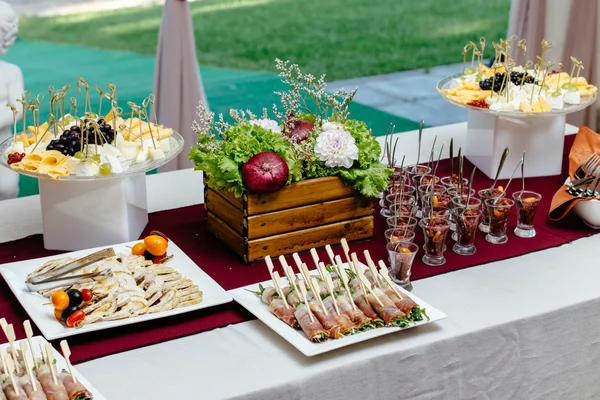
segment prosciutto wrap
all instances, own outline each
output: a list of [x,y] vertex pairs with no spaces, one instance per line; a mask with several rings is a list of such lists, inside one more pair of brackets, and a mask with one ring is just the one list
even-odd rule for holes
[[419,307],[417,303],[413,301],[410,297],[404,296],[401,298],[397,295],[393,289],[386,284],[383,289],[385,294],[392,300],[397,308],[408,316],[415,307]]
[[46,400],[47,398],[40,383],[33,373],[33,377],[36,387],[36,391],[33,390],[33,386],[28,374],[26,373],[19,378],[19,383],[23,388],[30,400]]
[[371,321],[373,323],[377,326],[383,326],[384,322],[374,308],[370,304],[361,289],[357,289],[352,296],[354,302],[364,315],[368,317]]
[[343,335],[355,333],[359,327],[344,313],[340,309],[340,313],[338,316],[333,303],[333,299],[330,295],[323,300],[323,302],[329,314],[333,314],[335,317],[338,324],[341,328],[341,331]]
[[28,400],[28,396],[27,396],[25,391],[18,381],[18,377],[15,377],[15,379],[19,393],[18,396],[8,375],[1,375],[0,379],[3,379],[2,384],[3,395],[5,399],[10,400]]
[[84,399],[93,400],[93,395],[78,381],[76,382],[70,374],[65,372],[60,373],[60,378],[67,391],[70,400],[73,400],[77,398],[82,400]]
[[270,286],[265,288],[261,296],[261,300],[264,304],[269,305],[273,299],[279,297],[275,288]]
[[318,319],[321,324],[329,333],[330,338],[337,339],[343,337],[342,328],[337,321],[335,314],[329,313],[325,314],[325,312],[320,305],[315,302],[310,302],[309,306],[314,316]]
[[295,316],[301,328],[311,342],[316,343],[320,343],[327,340],[330,336],[328,331],[324,328],[316,317],[313,317],[315,321],[311,321],[310,317],[308,313],[308,309],[305,304],[301,303],[296,308],[295,312]]
[[346,293],[344,293],[336,298],[340,311],[347,315],[350,319],[356,326],[359,330],[363,328],[367,325],[371,324],[372,320],[362,312],[358,306],[354,309],[351,304]]
[[[371,305],[383,319],[387,327],[388,326],[398,326],[402,325],[402,320],[406,319],[406,314],[399,310],[392,301],[385,294],[382,290],[376,287],[377,288],[373,288],[373,293],[377,298],[377,299],[370,293],[367,297]],[[383,303],[383,306],[379,303]]]
[[2,383],[9,378],[8,376],[1,373],[0,374],[0,400],[7,400],[3,390],[3,385]]
[[283,299],[276,298],[271,301],[269,307],[270,311],[274,314],[281,320],[291,327],[295,329],[298,327],[297,320],[295,316],[295,311],[294,306],[288,305],[287,309]]
[[54,383],[51,372],[47,364],[43,364],[37,368],[37,372],[38,378],[45,393],[48,400],[70,400],[68,395],[66,389],[59,378],[57,373],[57,378],[58,384]]
[[286,299],[290,305],[294,305],[302,302],[296,290],[293,289],[289,291],[286,296]]

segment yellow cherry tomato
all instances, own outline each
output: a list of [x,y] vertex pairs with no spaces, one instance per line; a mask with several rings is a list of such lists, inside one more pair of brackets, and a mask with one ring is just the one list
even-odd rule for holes
[[146,245],[142,242],[135,244],[132,249],[132,254],[135,255],[139,256],[143,256],[146,250]]
[[69,306],[69,298],[68,294],[64,291],[61,290],[54,292],[51,299],[55,309],[57,310],[61,310],[61,311],[65,309]]
[[156,235],[152,235],[144,238],[144,243],[148,252],[155,256],[161,256],[167,252],[168,243],[163,237]]
[[61,322],[62,322],[62,316],[63,310],[59,310],[55,308],[54,311],[54,315],[57,320]]

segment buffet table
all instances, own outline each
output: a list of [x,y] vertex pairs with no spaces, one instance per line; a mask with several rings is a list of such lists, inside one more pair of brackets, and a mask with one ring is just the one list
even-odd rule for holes
[[[415,293],[449,315],[447,319],[437,323],[369,341],[317,357],[307,358],[259,321],[250,321],[163,343],[117,354],[78,365],[78,369],[109,399],[190,397],[208,399],[234,398],[279,399],[284,398],[311,399],[337,397],[346,398],[477,399],[486,398],[531,399],[599,398],[600,388],[595,383],[600,376],[600,351],[596,332],[600,331],[600,322],[592,317],[600,301],[596,283],[600,277],[596,262],[600,256],[600,236],[596,235],[570,244],[510,259],[420,280],[415,283]],[[203,203],[202,173],[187,170],[148,176],[149,212]],[[34,196],[1,203],[0,243],[42,232],[39,200]],[[425,130],[421,159],[427,159],[433,137],[438,134],[438,142],[454,139],[456,148],[464,146],[466,123]],[[399,155],[412,154],[405,163],[416,162],[417,132],[400,133]],[[568,127],[568,133],[575,133],[575,127]]]

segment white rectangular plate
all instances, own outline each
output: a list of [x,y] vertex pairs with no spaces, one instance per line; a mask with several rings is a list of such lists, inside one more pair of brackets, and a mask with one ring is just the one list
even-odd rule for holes
[[[251,312],[260,320],[281,336],[306,356],[314,356],[377,337],[433,322],[446,318],[445,314],[409,292],[399,287],[400,291],[414,300],[421,308],[425,308],[430,320],[421,321],[404,328],[392,327],[383,327],[334,340],[330,339],[322,343],[314,343],[310,342],[302,330],[297,330],[293,329],[283,322],[270,312],[269,307],[263,303],[259,297],[249,291],[258,291],[259,283],[258,283],[229,291],[234,300]],[[260,282],[264,286],[272,286],[272,281]],[[286,278],[282,278],[282,283],[284,286],[289,284]],[[312,270],[311,274],[318,275],[317,270]],[[367,268],[363,264],[362,268]]]
[[[93,396],[94,400],[106,400],[90,383],[88,380],[79,373],[75,365],[73,372],[77,379]],[[40,358],[41,356],[40,344],[44,344],[44,345],[48,343],[43,337],[39,336],[33,336],[32,339],[32,343],[34,347],[33,351],[36,356],[36,360]],[[55,349],[54,354],[54,358],[56,359],[56,363],[57,371],[60,373],[63,369],[68,371],[68,367],[66,361],[63,357],[61,353]],[[8,352],[9,343],[1,344],[0,348],[6,348]],[[21,341],[15,341],[15,348],[20,349],[19,345]]]
[[169,241],[168,253],[175,256],[165,264],[176,269],[197,284],[203,293],[203,299],[201,303],[168,311],[142,315],[121,320],[91,323],[80,328],[70,328],[60,323],[54,318],[52,305],[46,305],[50,301],[39,294],[28,292],[25,282],[28,274],[50,260],[63,257],[69,257],[80,258],[108,247],[113,247],[116,253],[129,253],[131,250],[125,246],[132,246],[139,241],[67,253],[60,255],[0,265],[0,273],[8,284],[10,288],[26,311],[46,338],[52,340],[125,325],[167,317],[222,304],[232,301],[232,297],[219,285],[190,259],[173,241]]

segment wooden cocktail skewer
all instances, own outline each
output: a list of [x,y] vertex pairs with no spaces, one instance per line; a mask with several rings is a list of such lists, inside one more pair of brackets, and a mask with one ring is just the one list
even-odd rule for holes
[[[361,273],[357,270],[362,268],[360,266],[359,268],[358,260],[356,254],[357,253],[352,253],[353,260],[350,261],[349,264],[351,271],[355,274],[361,289],[365,295],[366,297],[367,292],[365,287],[361,279],[360,278]],[[356,262],[352,262],[355,260],[356,258]]]
[[286,309],[290,308],[289,307],[289,305],[285,296],[282,290],[280,276],[278,272],[279,271],[274,271],[273,274],[273,281],[280,298],[283,300]]
[[[323,308],[324,311],[327,316],[328,312],[321,297],[319,292],[316,292],[314,293],[318,295],[316,296],[318,299],[320,304]],[[313,287],[318,288],[320,287],[316,277],[312,275],[311,282],[313,286]],[[337,307],[335,307],[338,314],[339,316],[339,310],[337,310]],[[333,297],[333,293],[331,293],[332,295]],[[325,284],[326,286],[328,285],[326,284]]]
[[299,280],[298,282],[298,286],[300,290],[300,296],[307,308],[307,311],[311,322],[314,322],[314,317],[307,298],[307,291],[303,280]]
[[60,343],[60,346],[64,357],[66,361],[69,372],[74,382],[77,383],[77,379],[73,371],[73,367],[70,360],[71,351],[69,346],[66,340],[62,340]]
[[22,354],[23,361],[34,392],[38,390],[36,382],[33,375],[33,365],[34,363],[32,355],[30,353],[29,346],[27,345],[27,341],[20,341],[20,347]]
[[6,365],[4,357],[7,353],[5,349],[6,348],[0,348],[0,364],[2,367],[2,373],[6,375],[8,375],[8,369]]
[[343,285],[350,303],[351,304],[354,311],[358,310],[355,304],[348,286],[348,277],[342,265],[341,258],[337,255],[335,260],[338,272]]
[[5,336],[8,340],[8,338],[7,330],[8,324],[5,318],[0,318],[0,327],[2,330]]
[[327,287],[330,295],[332,299],[335,310],[338,316],[340,313],[337,301],[335,297],[334,292],[333,283],[330,274],[326,274],[324,280]]
[[[310,274],[305,273],[305,272],[302,267],[302,261],[297,253],[295,253],[292,255],[297,268],[305,281],[309,281],[310,279]],[[312,286],[309,282],[307,288],[312,290],[311,287]]]
[[[16,361],[17,359],[18,361],[18,355],[17,350],[14,344],[15,339],[16,341],[16,336],[14,330],[13,324],[9,324],[7,327],[6,331],[7,335],[7,338],[10,344],[10,348],[12,355]],[[21,367],[19,363],[17,363],[15,367],[16,367],[16,371],[19,376],[21,375]]]
[[287,263],[284,256],[282,255],[280,256],[279,257],[279,261],[282,266],[282,268],[287,279],[292,289],[297,291],[298,289],[296,284],[295,275],[292,269]]
[[343,237],[340,241],[340,242],[342,246],[345,257],[348,264],[351,264],[350,251],[349,246],[346,239],[344,238]]
[[368,291],[368,293],[372,295],[377,301],[380,305],[382,307],[384,307],[383,303],[381,301],[374,293],[371,287],[371,285],[367,278],[362,274],[362,270],[359,274],[359,278],[361,282],[362,281],[364,286],[365,286]]
[[320,287],[315,277],[311,277],[310,274],[307,274],[308,270],[307,269],[306,264],[302,264],[302,267],[305,271],[305,275],[306,273],[309,277],[306,284],[310,285],[311,289],[313,293],[313,297],[316,299],[323,309],[326,316],[328,312],[324,305],[324,304],[320,295]]
[[400,299],[402,299],[405,297],[400,291],[396,285],[392,282],[390,277],[389,276],[389,272],[387,267],[383,261],[379,259],[378,265],[380,266],[379,273]]
[[56,372],[54,368],[54,361],[55,359],[54,354],[54,350],[51,344],[47,343],[45,348],[46,352],[46,360],[47,364],[50,369],[54,384],[57,385],[58,383]]
[[4,368],[5,372],[9,377],[15,393],[16,395],[20,395],[19,388],[15,379],[14,373],[14,365],[10,356],[2,349],[0,354],[0,358],[2,359],[3,370]]
[[32,339],[33,335],[33,331],[31,326],[31,322],[29,320],[25,320],[23,323],[24,330],[27,338],[27,341],[29,345],[33,359],[35,360],[35,353],[33,344]]
[[378,274],[376,266],[373,260],[372,259],[370,254],[368,250],[364,250],[363,254],[367,262],[367,264],[373,276],[373,278],[376,284],[379,288],[382,288],[381,284],[378,278]]
[[332,265],[333,267],[336,263],[335,260],[335,256],[332,249],[330,245],[329,244],[325,246],[325,248],[329,258]]
[[311,248],[310,251],[313,261],[315,265],[316,266],[322,280],[326,279],[325,278],[320,268],[319,267],[319,258],[315,248]]

